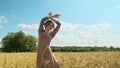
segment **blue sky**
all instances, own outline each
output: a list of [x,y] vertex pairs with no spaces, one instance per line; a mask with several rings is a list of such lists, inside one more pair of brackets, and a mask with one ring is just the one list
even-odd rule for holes
[[73,46],[71,45],[78,46],[110,46],[119,47],[120,45],[120,22],[120,1],[118,0],[76,0],[1,0],[0,3],[0,39],[1,41],[3,37],[7,35],[8,32],[16,32],[20,30],[24,31],[27,34],[33,35],[37,37],[38,33],[37,34],[37,29],[41,18],[47,16],[48,12],[50,11],[54,13],[58,13],[62,15],[58,20],[61,21],[62,25],[61,29],[60,30],[53,41],[52,41],[51,45],[62,46]]

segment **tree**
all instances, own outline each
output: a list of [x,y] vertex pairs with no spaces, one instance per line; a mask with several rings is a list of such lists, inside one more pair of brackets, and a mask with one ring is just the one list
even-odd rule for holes
[[31,52],[36,51],[36,46],[37,38],[33,36],[29,35],[26,35],[24,32],[20,31],[15,33],[14,32],[10,33],[8,33],[8,35],[3,38],[2,41],[2,46],[3,52]]
[[110,46],[110,50],[113,51],[114,47]]
[[118,51],[120,51],[120,48],[118,47],[115,49]]

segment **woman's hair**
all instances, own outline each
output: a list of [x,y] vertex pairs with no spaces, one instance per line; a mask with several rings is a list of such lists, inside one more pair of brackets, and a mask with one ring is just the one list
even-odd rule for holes
[[53,27],[54,27],[54,23],[50,20],[48,20],[45,22],[45,26],[48,25],[50,25],[50,23],[53,23]]

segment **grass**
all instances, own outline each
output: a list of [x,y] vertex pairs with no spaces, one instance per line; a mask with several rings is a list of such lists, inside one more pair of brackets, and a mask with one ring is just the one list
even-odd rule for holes
[[[54,52],[55,55],[59,62],[60,66],[60,68],[119,68],[120,66],[120,52]],[[0,53],[0,68],[35,68],[36,62],[36,53],[30,53],[26,52],[28,53]]]

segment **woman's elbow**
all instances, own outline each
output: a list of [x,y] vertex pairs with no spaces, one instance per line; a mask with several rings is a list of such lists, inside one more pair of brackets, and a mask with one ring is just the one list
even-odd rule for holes
[[58,20],[57,25],[61,26],[61,24]]

